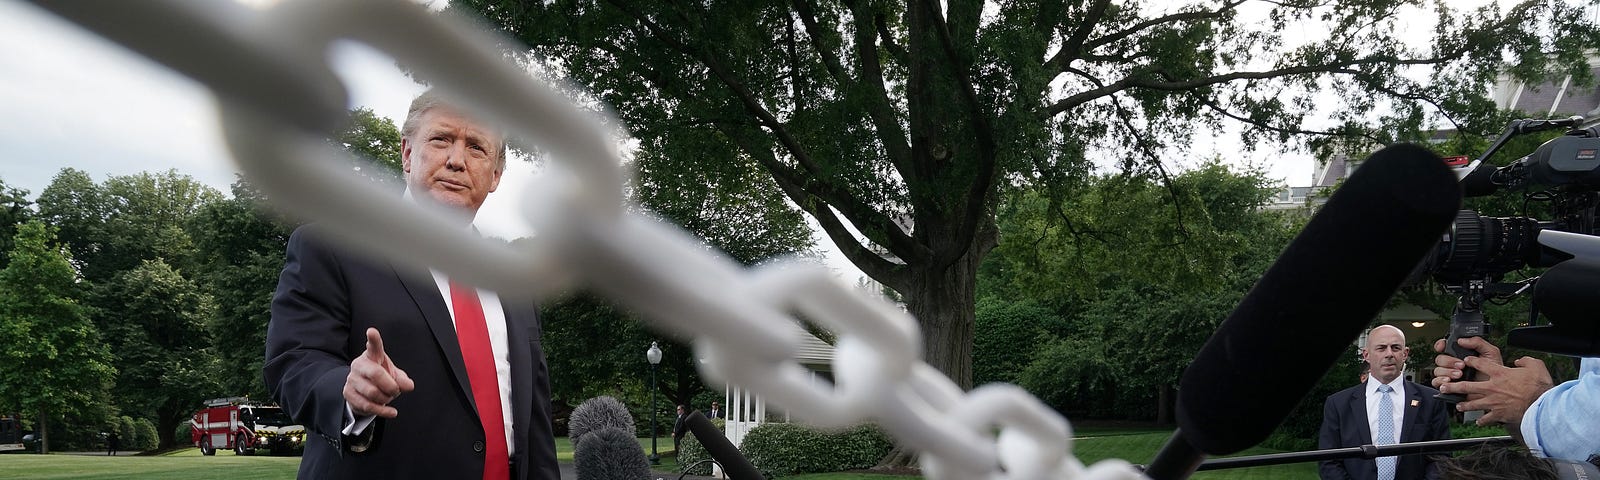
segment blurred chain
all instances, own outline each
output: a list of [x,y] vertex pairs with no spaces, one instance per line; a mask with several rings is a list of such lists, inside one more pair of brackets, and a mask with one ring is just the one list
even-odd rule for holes
[[[1072,455],[1069,422],[1016,386],[991,384],[966,393],[922,359],[920,334],[914,320],[893,305],[840,284],[821,266],[787,261],[750,269],[707,249],[680,228],[626,211],[618,136],[555,92],[501,58],[494,39],[461,19],[431,12],[404,0],[291,1],[257,12],[230,2],[151,0],[140,2],[34,1],[38,5],[205,84],[217,97],[226,140],[242,171],[285,211],[329,226],[340,242],[412,266],[433,267],[504,294],[548,295],[576,280],[644,314],[650,322],[693,340],[705,374],[714,381],[743,386],[809,422],[826,428],[875,419],[903,445],[920,452],[925,476],[933,479],[1135,479],[1143,476],[1125,461],[1108,459],[1087,468]],[[555,160],[520,202],[525,220],[541,235],[520,250],[468,235],[444,211],[408,204],[326,161],[349,155],[328,143],[344,117],[347,94],[326,60],[332,42],[357,41],[387,53],[473,114],[507,128],[518,146],[536,145]],[[797,313],[838,334],[833,363],[836,383],[819,386],[795,359],[797,340],[784,334]]]

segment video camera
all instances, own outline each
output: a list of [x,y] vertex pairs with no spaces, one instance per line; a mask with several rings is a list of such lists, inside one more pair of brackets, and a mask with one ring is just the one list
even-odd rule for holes
[[[1510,345],[1564,355],[1600,356],[1600,323],[1593,314],[1600,310],[1600,237],[1596,236],[1596,214],[1600,204],[1600,126],[1578,128],[1584,118],[1576,116],[1563,119],[1524,119],[1512,121],[1494,144],[1480,157],[1470,162],[1464,156],[1447,159],[1460,178],[1464,197],[1488,196],[1502,190],[1522,192],[1526,201],[1549,202],[1552,220],[1540,220],[1530,217],[1488,217],[1471,210],[1462,210],[1436,249],[1419,264],[1416,277],[1428,275],[1459,297],[1451,323],[1447,354],[1460,357],[1476,353],[1459,348],[1455,339],[1486,334],[1481,307],[1484,300],[1513,297],[1532,290],[1534,319],[1542,311],[1552,325],[1517,328],[1510,333]],[[1563,128],[1569,131],[1539,146],[1533,153],[1500,168],[1484,162],[1514,136]],[[1514,282],[1501,282],[1505,274],[1528,267],[1549,268],[1541,276]]]

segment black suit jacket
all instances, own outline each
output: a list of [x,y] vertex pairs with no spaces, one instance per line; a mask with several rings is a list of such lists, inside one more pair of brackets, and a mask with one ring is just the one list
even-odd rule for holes
[[[1324,418],[1319,437],[1319,449],[1353,447],[1375,443],[1368,421],[1365,392],[1366,383],[1334,393],[1325,400]],[[1400,443],[1450,439],[1447,405],[1433,397],[1439,392],[1432,388],[1407,381],[1403,383],[1404,393]],[[1345,479],[1372,480],[1377,478],[1376,460],[1368,459],[1323,460],[1319,465],[1321,478],[1325,480]],[[1395,480],[1436,479],[1438,473],[1432,457],[1425,455],[1408,455],[1398,457]]]
[[[288,243],[286,263],[274,295],[266,343],[265,382],[273,398],[309,430],[299,473],[300,478],[482,478],[485,436],[479,420],[452,320],[435,281],[428,271],[411,271],[329,246],[308,226],[295,230]],[[532,301],[501,297],[506,319],[512,381],[513,453],[511,458],[513,479],[554,480],[559,478],[554,446],[547,369],[540,342],[541,325]],[[399,396],[391,405],[399,412],[395,419],[377,419],[361,439],[341,435],[346,406],[342,393],[351,361],[365,350],[366,328],[375,326],[382,336],[386,354],[415,381],[415,390]]]

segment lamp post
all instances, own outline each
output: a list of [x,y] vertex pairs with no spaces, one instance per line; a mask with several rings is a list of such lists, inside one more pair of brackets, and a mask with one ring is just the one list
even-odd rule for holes
[[649,459],[650,465],[660,465],[660,458],[657,449],[657,431],[658,425],[657,420],[656,387],[656,370],[657,366],[661,360],[662,352],[654,340],[647,352],[647,360],[651,367],[651,383],[650,387],[651,395],[651,409],[652,413],[651,424],[652,441],[651,444],[651,454]]

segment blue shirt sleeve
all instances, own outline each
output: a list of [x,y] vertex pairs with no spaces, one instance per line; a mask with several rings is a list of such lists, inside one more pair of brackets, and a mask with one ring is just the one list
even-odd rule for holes
[[1581,361],[1578,378],[1561,384],[1544,393],[1525,412],[1521,428],[1525,441],[1532,452],[1543,457],[1575,461],[1585,461],[1592,455],[1600,454],[1600,402],[1600,358],[1585,358]]

